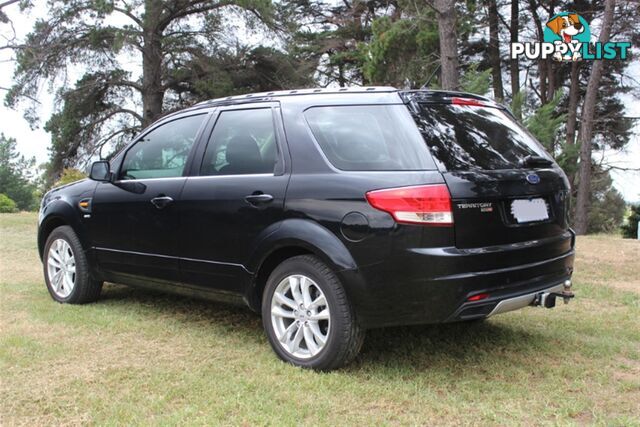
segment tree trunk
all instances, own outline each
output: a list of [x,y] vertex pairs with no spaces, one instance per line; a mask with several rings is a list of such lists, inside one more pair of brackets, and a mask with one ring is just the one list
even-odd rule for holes
[[[519,39],[518,35],[519,29],[519,2],[515,0],[511,1],[511,13],[510,36],[510,43],[517,43]],[[520,89],[519,60],[516,58],[510,60],[510,67],[511,85],[512,99],[516,96]]]
[[488,0],[487,5],[488,9],[489,31],[490,35],[488,49],[488,57],[489,63],[492,69],[492,79],[494,95],[494,99],[501,101],[504,99],[500,54],[499,43],[499,21],[496,0]]
[[345,87],[346,85],[346,80],[344,76],[343,65],[344,64],[340,63],[338,65],[338,83],[340,87]]
[[570,83],[569,100],[567,118],[567,128],[566,143],[571,145],[575,143],[575,136],[577,117],[577,109],[579,97],[579,62],[573,62],[571,66]]
[[16,3],[21,0],[7,0],[7,1],[0,3],[0,9],[1,9],[6,6]]
[[[604,60],[596,60],[593,64],[591,74],[588,83],[584,102],[582,110],[579,137],[581,146],[580,151],[579,178],[577,199],[576,206],[575,229],[576,233],[580,235],[586,234],[588,227],[588,213],[590,197],[591,183],[591,158],[592,146],[591,142],[593,127],[593,122],[600,81],[604,66]],[[613,21],[613,17],[615,6],[615,0],[606,0],[601,32],[599,39],[599,43],[605,43],[609,41]]]
[[554,97],[556,90],[556,67],[554,64],[554,60],[548,58],[544,61],[547,68],[546,77],[547,75],[547,92],[546,99],[550,101]]
[[143,35],[144,42],[142,50],[143,62],[142,100],[143,104],[143,121],[142,126],[146,127],[162,115],[163,100],[165,92],[162,81],[162,62],[163,58],[162,49],[162,36],[158,29],[162,13],[162,2],[159,0],[145,0],[145,7]]
[[[555,95],[556,89],[556,83],[557,79],[556,74],[556,70],[557,68],[553,59],[547,58],[546,60],[542,60],[547,69],[546,73],[547,81],[547,88],[546,101],[551,101]],[[548,2],[549,17],[554,16],[555,3],[557,1],[553,0]],[[541,40],[543,39],[543,35],[541,32],[540,39]]]
[[[550,58],[546,59],[548,85],[547,92],[547,100],[551,101],[556,93],[557,87],[557,83],[559,79],[558,73],[560,68],[554,60]],[[555,8],[556,0],[553,0],[549,2],[548,8],[549,12],[549,17],[553,16]]]
[[441,85],[444,90],[456,90],[459,88],[458,67],[458,60],[456,28],[455,1],[451,0],[435,0],[435,7],[438,12],[438,27],[440,50],[441,74]]
[[[578,101],[579,99],[579,62],[573,62],[571,66],[569,100],[567,116],[567,124],[566,145],[575,145]],[[572,171],[568,177],[571,186],[573,189],[575,178],[575,172]]]
[[[539,78],[539,91],[540,103],[543,105],[547,103],[547,67],[544,59],[538,59],[537,63]],[[529,7],[535,26],[538,40],[543,41],[543,30],[541,20],[538,14],[538,6],[534,0],[529,0]]]

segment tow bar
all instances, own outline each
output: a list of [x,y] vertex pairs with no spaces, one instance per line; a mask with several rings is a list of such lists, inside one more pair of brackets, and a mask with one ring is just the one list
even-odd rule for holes
[[570,291],[572,284],[570,280],[566,280],[563,284],[563,292],[541,292],[535,295],[534,299],[532,303],[533,306],[542,306],[546,308],[551,308],[555,307],[557,297],[562,298],[565,304],[568,304],[569,300],[575,297],[574,293]]

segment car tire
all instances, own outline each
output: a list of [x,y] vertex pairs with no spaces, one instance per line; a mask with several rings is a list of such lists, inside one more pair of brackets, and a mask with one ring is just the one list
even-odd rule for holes
[[96,301],[99,297],[102,288],[103,282],[92,279],[86,255],[76,234],[70,226],[60,226],[52,231],[46,241],[43,256],[44,275],[47,288],[52,298],[60,303],[83,304]]
[[366,333],[359,325],[342,285],[334,272],[316,256],[304,255],[287,259],[274,269],[267,281],[262,300],[262,316],[265,332],[274,351],[282,360],[300,367],[326,371],[338,368],[352,361],[361,349]]

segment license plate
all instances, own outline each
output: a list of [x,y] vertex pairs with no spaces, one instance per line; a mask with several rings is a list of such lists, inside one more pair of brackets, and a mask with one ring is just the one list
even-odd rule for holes
[[543,221],[549,219],[549,215],[547,205],[544,199],[540,198],[536,198],[532,199],[521,199],[512,201],[511,206],[511,213],[518,223],[523,223],[539,221]]

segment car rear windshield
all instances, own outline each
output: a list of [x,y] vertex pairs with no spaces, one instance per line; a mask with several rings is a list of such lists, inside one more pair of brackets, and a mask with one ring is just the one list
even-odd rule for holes
[[506,112],[502,109],[490,107],[447,104],[433,104],[421,103],[413,105],[412,112],[419,129],[436,161],[446,170],[455,171],[473,169],[494,170],[519,168],[521,160],[528,156],[540,156],[550,160],[549,155],[545,153],[544,148]]
[[316,140],[329,161],[336,168],[348,171],[432,170],[436,167],[405,105],[359,105],[357,106],[331,106],[313,107],[305,111],[304,115]]

